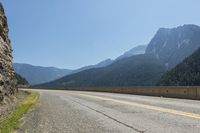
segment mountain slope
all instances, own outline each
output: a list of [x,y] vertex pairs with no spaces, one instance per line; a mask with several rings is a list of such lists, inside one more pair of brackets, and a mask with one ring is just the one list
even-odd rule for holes
[[118,60],[130,57],[134,55],[143,54],[145,53],[145,50],[147,46],[145,45],[140,45],[138,46],[137,46],[126,52],[122,55],[118,57],[114,60],[110,59],[107,59],[98,63],[98,64],[86,66],[76,70],[73,70],[73,72],[66,75],[66,76],[69,75],[77,73],[82,71],[91,69],[96,68],[100,68],[105,67],[110,65],[114,62]]
[[128,86],[151,85],[155,84],[166,70],[165,66],[156,59],[155,56],[150,55],[146,54],[148,55],[140,55],[134,56],[117,61],[107,67],[92,69],[84,71],[64,77],[58,80],[48,83],[40,85],[38,86],[53,87],[80,87],[85,86],[83,87],[90,86]]
[[138,46],[137,46],[126,52],[122,55],[117,58],[116,60],[119,60],[125,58],[130,57],[134,55],[144,54],[147,47],[147,45],[140,45]]
[[20,75],[16,73],[15,72],[15,76],[17,80],[17,84],[20,85],[29,85],[28,81],[23,77]]
[[113,60],[109,59],[105,59],[107,60],[102,61],[99,63],[95,65],[91,65],[83,67],[79,69],[73,71],[71,74],[77,73],[82,71],[90,69],[97,68],[105,67],[113,63]]
[[148,54],[153,54],[159,59],[165,63],[169,68],[173,68],[174,67],[184,59],[190,55],[199,48],[200,48],[200,27],[195,25],[183,25],[185,26],[180,26],[176,28],[169,29],[163,28],[159,29],[158,31],[147,47],[146,52]]
[[158,84],[158,85],[169,86],[199,86],[200,84],[200,50],[199,48],[196,52],[179,64],[173,69],[168,72],[164,75],[162,77]]
[[34,66],[27,64],[14,63],[13,65],[16,72],[17,73],[19,74],[28,80],[28,82],[32,85],[40,84],[43,83],[55,80],[64,76],[72,72],[70,71],[72,70],[64,69],[60,69],[52,67],[46,67]]

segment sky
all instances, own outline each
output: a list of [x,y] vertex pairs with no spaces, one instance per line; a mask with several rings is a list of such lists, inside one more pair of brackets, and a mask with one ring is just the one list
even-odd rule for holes
[[200,11],[200,0],[0,0],[3,3],[8,21],[10,31],[9,36],[12,43],[13,49],[14,62],[21,63],[25,63],[42,66],[52,66],[61,68],[76,69],[80,67],[97,63],[108,58],[114,59],[126,51],[138,45],[148,44],[158,29],[162,27],[171,28],[186,24],[193,24],[200,25],[200,19],[199,15]]

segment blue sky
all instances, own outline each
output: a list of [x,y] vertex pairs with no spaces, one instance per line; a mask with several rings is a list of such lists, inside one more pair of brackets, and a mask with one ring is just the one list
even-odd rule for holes
[[124,52],[135,46],[148,43],[156,32],[161,27],[176,27],[185,24],[193,24],[200,25],[200,19],[199,15],[200,11],[200,0],[1,0],[4,6],[8,20],[10,31],[9,35],[12,42],[14,53],[14,62],[26,63],[43,66],[53,66],[63,68],[75,69],[86,65],[98,63],[98,62],[108,58],[115,58]]

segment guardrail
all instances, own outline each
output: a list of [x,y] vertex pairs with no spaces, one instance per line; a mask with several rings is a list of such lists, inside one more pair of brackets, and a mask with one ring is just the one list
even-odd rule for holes
[[62,88],[65,89],[70,90],[87,91],[91,91],[106,92],[119,93],[132,94],[141,95],[154,96],[165,97],[178,98],[191,99],[200,100],[200,86],[195,86],[189,87],[181,86],[177,87],[171,86],[157,86],[155,87],[89,87],[71,88]]
[[[44,89],[69,90],[84,91],[88,91],[105,92],[118,93],[131,94],[140,95],[153,96],[164,97],[177,98],[192,99],[196,100],[200,100],[200,86],[162,86],[134,86],[132,87],[67,87],[63,88],[53,87],[52,88],[38,87],[37,88]],[[32,89],[36,89],[35,87]]]

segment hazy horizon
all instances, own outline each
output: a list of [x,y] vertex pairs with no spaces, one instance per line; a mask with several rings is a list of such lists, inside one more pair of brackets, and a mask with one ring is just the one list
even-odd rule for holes
[[50,66],[69,69],[74,69],[97,63],[108,58],[114,59],[126,51],[138,45],[148,44],[151,39],[160,27],[171,28],[186,24],[191,24],[200,25],[200,19],[198,17],[200,1],[196,0],[192,1],[182,0],[170,0],[166,1],[154,0],[150,1],[140,0],[101,0],[97,1],[87,0],[84,1],[78,0],[69,1],[71,0],[45,0],[41,1],[37,0],[32,1],[20,0],[16,1],[2,0],[8,20],[10,32],[9,34],[11,39],[14,52],[14,62],[19,63],[26,63],[38,66]]

